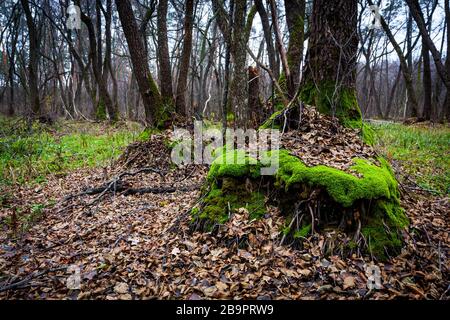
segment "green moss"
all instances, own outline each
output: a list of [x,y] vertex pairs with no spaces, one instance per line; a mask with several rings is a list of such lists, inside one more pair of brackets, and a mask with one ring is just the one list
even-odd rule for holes
[[261,166],[257,160],[247,155],[245,151],[241,150],[235,150],[227,152],[223,152],[215,159],[211,165],[207,178],[211,181],[224,177],[249,177],[256,178],[260,176],[260,170]]
[[384,224],[383,218],[378,216],[373,218],[369,221],[367,226],[363,227],[361,231],[365,238],[368,244],[368,248],[371,254],[381,260],[386,260],[387,258],[386,253],[393,254],[398,254],[402,246],[402,242],[398,234],[398,230],[395,229],[391,230],[387,230]]
[[155,114],[156,120],[156,128],[159,129],[163,129],[168,127],[168,123],[169,123],[171,119],[171,115],[172,115],[174,111],[174,107],[171,101],[167,101],[163,103],[162,103],[159,108],[156,109],[156,116]]
[[163,98],[160,93],[157,85],[155,81],[149,76],[149,94],[154,98],[155,104],[153,111],[154,121],[156,128],[161,129],[167,128],[171,119],[171,117],[175,110],[172,99],[168,98]]
[[[346,125],[347,121],[361,121],[362,116],[358,104],[355,89],[343,87],[338,91],[336,91],[336,87],[333,82],[327,83],[325,82],[317,85],[313,81],[302,86],[300,90],[300,100],[307,104],[316,106],[320,113],[337,116],[341,122]],[[333,113],[333,106],[335,106],[335,109]]]
[[360,131],[361,138],[365,144],[372,146],[375,144],[375,131],[372,127],[365,123],[361,120],[347,120],[344,124],[344,126],[355,129],[359,129]]
[[293,236],[294,238],[295,239],[304,238],[310,233],[312,225],[310,224],[308,224],[295,231]]
[[237,179],[229,178],[224,180],[222,187],[221,189],[215,184],[212,185],[213,187],[204,198],[201,209],[194,208],[191,212],[194,221],[201,220],[204,222],[206,230],[210,230],[217,224],[223,224],[228,220],[231,213],[240,208],[245,208],[249,211],[250,219],[258,219],[266,214],[265,197],[261,192],[251,192],[246,189],[244,183]]
[[106,118],[106,107],[104,102],[102,98],[99,98],[98,103],[96,109],[95,116],[97,120],[105,120]]
[[350,240],[347,245],[348,248],[351,249],[356,249],[358,246],[357,242],[353,240]]
[[[397,252],[402,243],[398,232],[407,226],[409,222],[400,205],[398,185],[393,173],[387,161],[380,157],[377,161],[379,165],[364,159],[353,158],[354,164],[350,169],[356,174],[348,173],[337,169],[321,165],[312,167],[308,167],[298,158],[289,154],[287,150],[271,151],[262,156],[278,156],[279,162],[279,168],[275,176],[274,187],[282,189],[288,193],[301,187],[307,190],[318,189],[323,190],[338,207],[349,208],[356,207],[363,201],[371,204],[369,214],[363,217],[363,226],[362,233],[366,238],[370,238],[369,248],[373,255],[381,259],[385,258],[385,252]],[[255,218],[263,216],[265,211],[263,194],[250,192],[244,187],[246,179],[254,179],[260,176],[261,163],[250,157],[242,149],[222,153],[213,163],[207,178],[214,187],[207,195],[203,203],[203,208],[196,214],[200,219],[204,219],[209,228],[218,223],[222,223],[228,220],[230,208],[232,210],[246,206]],[[306,225],[293,233],[294,238],[305,237],[310,231],[311,226]],[[283,231],[289,234],[293,230],[287,229]],[[225,162],[226,156],[230,162]]]
[[382,260],[386,258],[386,252],[398,253],[402,245],[398,231],[408,226],[409,222],[400,204],[398,186],[389,164],[382,158],[378,158],[380,166],[373,164],[366,160],[360,159],[354,159],[355,164],[350,168],[363,176],[360,178],[340,170],[324,166],[307,167],[297,158],[291,155],[283,149],[280,153],[280,168],[277,173],[277,179],[279,186],[289,190],[293,185],[305,184],[314,188],[319,187],[327,192],[332,199],[344,207],[352,207],[358,200],[373,201],[373,208],[361,232],[365,237],[370,239],[369,248],[373,255]]
[[283,111],[281,110],[273,113],[259,128],[260,129],[281,129],[280,125],[276,123],[275,119],[281,115]]
[[228,112],[227,115],[227,122],[233,122],[235,120],[235,116],[233,112]]
[[277,181],[287,189],[294,184],[306,184],[315,187],[320,187],[326,190],[333,200],[345,207],[351,207],[356,200],[365,199],[376,199],[380,198],[393,199],[398,199],[398,194],[397,183],[391,172],[387,163],[380,158],[381,168],[375,165],[366,160],[360,159],[354,159],[355,164],[350,168],[363,176],[361,179],[353,175],[331,167],[323,166],[308,167],[302,163],[300,159],[291,155],[285,150],[280,150],[279,155],[280,167],[277,173]]
[[[292,66],[297,65],[298,61],[298,53],[301,55],[302,52],[298,52],[302,48],[295,48],[302,44],[304,40],[304,18],[301,16],[297,16],[294,24],[290,31],[289,44],[289,49],[287,55],[288,64],[292,71]],[[291,50],[293,45],[296,50]],[[296,54],[291,54],[294,53]]]

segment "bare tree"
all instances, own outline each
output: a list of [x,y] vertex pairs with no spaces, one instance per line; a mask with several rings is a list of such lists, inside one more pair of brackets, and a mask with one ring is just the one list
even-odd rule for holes
[[164,107],[162,104],[162,99],[157,86],[151,75],[145,53],[144,47],[134,15],[131,4],[129,0],[117,0],[115,1],[124,33],[127,41],[133,67],[133,70],[139,87],[139,91],[144,104],[147,125],[155,125],[159,119],[157,119],[157,112]]
[[33,116],[39,116],[40,110],[41,109],[40,102],[38,86],[38,75],[39,53],[39,43],[37,30],[34,19],[33,19],[29,4],[27,0],[21,0],[22,7],[24,11],[28,30],[29,42],[29,51],[28,74],[28,87],[30,99],[31,110]]
[[187,114],[186,98],[187,86],[188,74],[189,70],[191,53],[192,49],[192,38],[193,22],[194,4],[194,0],[186,0],[185,5],[184,37],[183,48],[182,52],[177,86],[176,101],[176,109],[179,114],[183,115]]
[[167,22],[168,0],[160,0],[158,6],[157,24],[158,32],[158,51],[159,73],[160,86],[161,90],[161,94],[163,98],[166,102],[171,103],[173,99],[172,74],[170,62],[168,42],[167,27]]

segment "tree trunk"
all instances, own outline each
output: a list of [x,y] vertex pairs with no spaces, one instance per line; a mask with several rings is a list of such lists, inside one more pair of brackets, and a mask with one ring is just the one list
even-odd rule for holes
[[189,68],[190,64],[190,59],[192,48],[192,38],[193,22],[194,0],[186,0],[185,5],[184,37],[183,47],[180,64],[180,68],[177,85],[176,104],[176,112],[182,115],[187,115],[186,97],[188,77]]
[[170,61],[168,44],[167,27],[167,22],[168,0],[160,0],[158,7],[157,23],[158,33],[158,52],[159,74],[160,86],[161,90],[161,94],[165,102],[172,103],[173,98],[172,75]]
[[[89,54],[93,72],[95,80],[98,86],[98,90],[99,98],[98,108],[96,116],[100,118],[104,116],[101,113],[103,108],[108,112],[109,120],[113,122],[118,119],[118,115],[113,106],[112,100],[108,92],[107,86],[105,81],[101,70],[98,63],[98,50],[97,46],[101,46],[101,44],[97,43],[97,38],[91,18],[82,12],[81,13],[81,19],[84,24],[86,24],[88,30],[89,46]],[[77,5],[80,6],[80,1],[77,1]]]
[[246,127],[248,118],[247,89],[246,47],[247,45],[245,33],[246,21],[246,0],[236,0],[235,4],[233,36],[232,52],[232,56],[234,59],[234,66],[231,93],[231,97],[232,105],[234,110],[238,125],[242,127]]
[[155,125],[160,120],[165,120],[163,119],[156,119],[157,113],[160,116],[159,112],[162,108],[162,99],[158,88],[151,75],[147,61],[143,44],[134,15],[131,4],[129,0],[115,0],[116,5],[129,50],[134,73],[138,84],[140,94],[142,98],[144,106],[147,125]]
[[[447,51],[446,49],[447,54],[445,66],[447,71],[447,74],[450,75],[450,53],[449,55],[450,49],[450,0],[445,0],[445,17],[447,29]],[[446,90],[445,102],[444,100],[443,111],[445,116],[448,122],[449,121],[450,123],[450,91],[448,87]]]
[[103,73],[103,82],[107,84],[108,74],[109,74],[112,80],[113,86],[112,112],[116,118],[119,113],[118,101],[117,96],[118,87],[117,82],[112,66],[112,37],[111,32],[112,10],[112,0],[107,0],[106,4],[105,25],[105,53]]
[[28,0],[20,0],[25,14],[29,37],[29,53],[28,76],[29,97],[31,108],[32,116],[34,117],[39,116],[40,110],[41,109],[39,96],[38,85],[38,75],[39,53],[39,45],[37,32],[35,23],[32,16]]
[[407,3],[410,9],[410,11],[418,27],[423,40],[426,44],[433,57],[436,67],[437,71],[448,90],[450,87],[450,76],[447,72],[441,60],[440,54],[429,35],[420,7],[418,0],[406,0]]
[[259,82],[260,75],[259,70],[255,67],[250,66],[248,69],[248,81],[249,85],[248,90],[248,108],[251,114],[250,120],[255,127],[260,124],[262,120],[262,105],[260,97],[260,80]]
[[423,68],[423,77],[424,99],[423,109],[422,113],[421,120],[430,120],[432,109],[432,82],[431,75],[430,60],[428,47],[426,43],[422,40],[422,46]]
[[[412,113],[417,112],[417,107],[418,105],[413,83],[412,80],[411,71],[408,65],[405,57],[401,48],[397,42],[388,25],[383,17],[381,15],[380,19],[381,25],[398,56],[404,78],[407,92],[408,101],[411,105]],[[369,5],[374,5],[373,0],[367,0]],[[412,52],[408,52],[409,55],[412,55]]]
[[[269,62],[269,66],[272,71],[275,78],[278,79],[279,77],[279,66],[277,65],[275,48],[273,42],[271,29],[269,20],[266,9],[263,4],[262,0],[255,0],[255,4],[262,23],[265,41],[266,43]],[[286,0],[285,2],[290,2]]]
[[270,4],[272,19],[275,35],[276,43],[282,64],[284,75],[286,81],[287,87],[287,92],[294,92],[294,87],[292,79],[286,51],[283,44],[281,32],[280,27],[278,21],[277,9],[276,5],[275,0],[270,0],[269,2]]
[[291,98],[293,97],[298,89],[300,81],[300,71],[303,54],[304,32],[305,2],[305,0],[284,0],[286,16],[286,21],[289,31],[289,43],[287,57],[289,67],[291,75],[292,86],[288,93]]
[[357,102],[355,85],[356,77],[356,63],[358,47],[357,24],[357,0],[314,0],[311,26],[311,33],[305,67],[305,72],[300,95],[303,102],[316,106],[320,112],[338,117],[344,124],[361,120],[361,113]]

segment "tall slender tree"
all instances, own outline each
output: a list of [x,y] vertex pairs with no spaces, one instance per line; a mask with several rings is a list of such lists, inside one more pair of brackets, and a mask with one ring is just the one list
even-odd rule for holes
[[255,4],[260,17],[263,29],[265,41],[266,43],[269,62],[269,66],[273,73],[274,77],[278,79],[279,75],[279,66],[276,59],[276,53],[273,41],[270,23],[268,15],[262,0],[255,0]]
[[182,54],[181,57],[177,86],[176,101],[176,110],[178,114],[184,115],[188,114],[187,112],[186,97],[188,87],[188,77],[192,47],[193,16],[194,14],[194,0],[186,0],[185,5],[184,37]]
[[[118,111],[115,107],[108,91],[107,85],[101,69],[102,64],[97,63],[102,60],[98,57],[99,51],[97,47],[103,45],[97,42],[98,40],[93,22],[90,16],[81,11],[81,19],[83,23],[87,26],[88,33],[89,47],[89,52],[90,62],[96,83],[97,83],[99,96],[99,102],[97,108],[97,117],[103,117],[102,113],[102,109],[105,108],[108,113],[110,121],[114,121],[118,120]],[[78,0],[77,4],[80,8],[80,1]]]
[[29,3],[27,0],[21,0],[22,7],[25,14],[27,27],[28,31],[29,41],[29,50],[28,73],[28,83],[29,99],[31,107],[31,111],[33,116],[39,116],[40,110],[41,109],[40,102],[38,84],[39,49],[39,43],[37,27],[33,18]]
[[147,125],[156,125],[158,121],[157,116],[160,116],[160,112],[163,108],[161,95],[157,86],[150,72],[147,60],[146,53],[142,39],[133,11],[131,4],[129,0],[115,0],[116,5],[129,50],[134,74],[138,84],[140,94],[143,101]]
[[157,24],[158,32],[158,47],[159,78],[162,98],[168,103],[171,103],[173,98],[172,72],[171,69],[169,51],[168,43],[167,24],[168,0],[160,0],[158,6]]

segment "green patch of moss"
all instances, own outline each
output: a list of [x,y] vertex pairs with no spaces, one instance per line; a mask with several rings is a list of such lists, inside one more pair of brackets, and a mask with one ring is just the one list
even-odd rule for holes
[[375,130],[370,126],[365,123],[361,120],[347,120],[344,124],[344,126],[355,129],[359,129],[360,131],[361,139],[368,145],[373,146],[375,143]]
[[229,218],[232,212],[240,208],[245,208],[249,211],[250,219],[258,219],[266,214],[265,198],[263,194],[257,191],[253,192],[246,190],[245,185],[243,182],[237,179],[229,178],[223,180],[222,188],[219,188],[215,183],[212,188],[208,193],[203,200],[201,209],[195,208],[190,212],[194,220],[200,220],[204,222],[206,230],[210,230],[217,224],[224,224]]
[[232,150],[234,151],[223,152],[215,159],[211,165],[207,178],[211,181],[224,177],[249,177],[256,178],[260,176],[260,170],[261,166],[259,162],[254,158],[250,157],[245,151],[241,150]]
[[146,141],[150,140],[150,139],[152,135],[160,133],[161,131],[157,129],[153,128],[146,128],[138,135],[137,140],[140,141]]
[[294,238],[295,239],[304,238],[310,233],[312,225],[310,224],[308,224],[295,231],[293,236]]
[[95,116],[97,120],[106,120],[106,107],[104,102],[102,98],[100,98],[97,105]]
[[[269,151],[265,156],[274,156],[279,158],[279,167],[274,178],[274,186],[284,190],[286,194],[301,187],[307,190],[319,189],[324,191],[338,207],[345,208],[356,207],[362,201],[371,203],[369,215],[363,217],[363,225],[362,234],[367,238],[371,239],[368,245],[373,255],[381,259],[386,257],[385,252],[397,252],[402,243],[398,232],[410,223],[400,206],[398,186],[392,170],[386,160],[381,157],[377,159],[379,165],[364,159],[353,158],[354,164],[350,169],[354,174],[322,165],[311,167],[306,166],[300,159],[289,154],[288,150]],[[228,219],[230,211],[242,207],[247,207],[252,217],[257,218],[263,216],[265,212],[264,197],[262,193],[248,191],[245,186],[247,181],[260,177],[261,163],[247,154],[244,150],[227,151],[222,148],[222,154],[215,159],[209,171],[208,178],[213,188],[206,196],[201,209],[192,215],[204,220],[207,228],[212,228],[215,224],[225,223]],[[282,231],[287,234],[293,232],[294,239],[304,237],[310,232],[311,225],[306,225],[294,231],[287,227]]]
[[387,253],[392,254],[398,254],[402,246],[402,242],[398,234],[398,230],[387,230],[385,225],[384,225],[382,217],[373,217],[369,222],[367,226],[363,227],[361,231],[367,241],[368,249],[372,255],[376,257],[381,260],[387,260]]
[[381,167],[362,159],[354,159],[355,164],[350,168],[363,176],[361,179],[353,175],[331,167],[323,166],[308,167],[296,157],[292,156],[285,150],[280,150],[279,155],[280,166],[277,175],[277,181],[287,189],[294,184],[306,184],[315,187],[321,187],[332,197],[334,201],[345,207],[351,207],[356,200],[365,199],[369,200],[381,198],[392,199],[398,199],[398,194],[397,183],[391,172],[387,163],[380,158]]
[[360,178],[340,170],[324,166],[307,167],[297,158],[282,150],[280,154],[280,167],[277,173],[277,179],[279,186],[288,190],[292,185],[305,184],[314,187],[319,187],[327,192],[332,199],[344,207],[352,207],[358,200],[373,201],[373,208],[362,230],[362,234],[369,239],[368,246],[373,255],[382,260],[386,258],[386,252],[398,253],[402,245],[398,231],[408,226],[409,221],[400,205],[398,185],[389,164],[382,158],[378,158],[379,166],[362,159],[354,159],[355,165],[350,168],[363,176]]
[[172,115],[174,111],[174,107],[171,101],[167,101],[163,103],[162,103],[159,108],[156,109],[156,115],[155,113],[156,119],[156,128],[159,129],[163,129],[168,127],[168,123],[169,123],[171,119],[171,115]]
[[326,82],[316,85],[313,81],[302,86],[300,90],[300,98],[304,103],[316,106],[320,113],[336,116],[345,125],[347,121],[361,121],[362,116],[358,104],[355,89],[343,87],[338,91],[336,90],[336,86],[333,82],[327,83]]
[[275,119],[281,115],[283,111],[281,110],[273,113],[259,128],[260,129],[281,129],[280,125],[276,123]]

